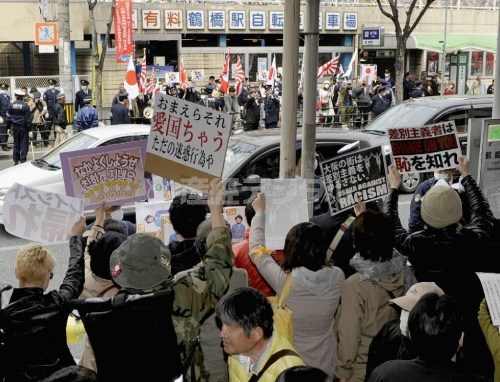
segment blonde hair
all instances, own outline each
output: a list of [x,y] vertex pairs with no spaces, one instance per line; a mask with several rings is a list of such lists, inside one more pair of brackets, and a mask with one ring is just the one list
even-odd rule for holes
[[56,261],[55,257],[45,247],[40,244],[35,243],[27,245],[19,250],[16,259],[16,273],[20,282],[25,283],[43,283],[48,272],[52,271],[55,267]]

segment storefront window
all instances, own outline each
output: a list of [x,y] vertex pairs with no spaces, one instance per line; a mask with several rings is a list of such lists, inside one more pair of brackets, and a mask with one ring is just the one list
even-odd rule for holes
[[439,54],[436,52],[427,52],[427,71],[429,74],[438,72]]
[[484,62],[484,52],[482,51],[472,51],[471,54],[471,64],[470,68],[471,72],[471,76],[485,75],[484,74],[483,64]]
[[485,76],[493,76],[494,72],[494,60],[495,58],[494,53],[488,52],[486,52],[486,63]]

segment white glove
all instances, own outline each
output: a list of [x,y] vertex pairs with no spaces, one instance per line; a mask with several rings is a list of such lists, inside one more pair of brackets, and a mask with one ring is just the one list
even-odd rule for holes
[[46,113],[44,116],[46,119],[49,118],[49,113]]
[[30,130],[29,134],[29,138],[32,139],[33,138],[33,134]]

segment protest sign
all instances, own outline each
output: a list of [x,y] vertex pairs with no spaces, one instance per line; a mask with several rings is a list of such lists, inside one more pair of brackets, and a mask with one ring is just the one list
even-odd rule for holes
[[392,128],[388,129],[388,136],[390,141],[392,152],[393,162],[400,173],[419,172],[427,172],[442,169],[453,168],[458,165],[458,158],[462,155],[454,120],[412,128]]
[[493,325],[500,326],[500,274],[490,273],[482,273],[478,272],[476,273],[480,280],[483,288],[484,293],[488,306]]
[[67,195],[84,199],[85,209],[94,209],[100,206],[104,201],[106,205],[118,205],[140,200],[144,200],[152,196],[151,179],[147,180],[144,171],[144,164],[146,140],[75,151],[61,152],[61,163]]
[[179,72],[166,72],[165,75],[165,79],[168,84],[180,83],[180,79]]
[[480,169],[479,184],[483,191],[484,195],[488,201],[495,218],[500,219],[500,120],[496,119],[489,119],[485,121],[482,134],[480,157]]
[[7,192],[4,197],[3,215],[4,219],[4,224],[6,231],[13,235],[36,242],[54,242],[68,239],[71,227],[78,218],[83,215],[84,204],[83,200],[68,196],[51,192],[47,192],[15,183]]
[[389,190],[387,179],[387,172],[385,159],[383,155],[381,146],[377,146],[336,157],[320,163],[320,166],[328,197],[328,201],[331,215],[334,215],[348,209],[353,208],[357,201],[362,201],[366,202],[380,198],[388,194]]
[[309,221],[307,198],[307,186],[306,179],[262,179],[261,184],[262,190],[265,194],[266,202],[265,247],[272,249],[283,249],[287,233],[296,224]]
[[146,150],[146,160],[145,167],[148,172],[170,179],[198,190],[206,190],[212,179],[221,177],[224,164],[227,145],[231,132],[231,115],[191,102],[164,94],[157,93],[154,100],[154,112]]
[[232,238],[232,243],[242,242],[245,238],[245,234],[246,230],[249,226],[246,220],[245,215],[245,209],[244,205],[239,207],[227,207],[223,208],[223,215],[226,221],[230,224],[231,228]]
[[169,179],[161,177],[156,175],[152,175],[153,190],[154,194],[153,198],[150,198],[149,201],[169,201],[173,199],[174,195],[174,182]]
[[[169,216],[169,209],[171,204],[171,200],[166,202],[135,202],[136,220],[136,228],[138,233],[152,233],[157,235],[160,237],[164,237],[161,233],[162,223],[162,216]],[[169,244],[167,240],[165,244]]]
[[197,82],[195,81],[199,81],[205,79],[205,76],[204,69],[199,69],[195,70],[192,70],[191,73],[192,81]]

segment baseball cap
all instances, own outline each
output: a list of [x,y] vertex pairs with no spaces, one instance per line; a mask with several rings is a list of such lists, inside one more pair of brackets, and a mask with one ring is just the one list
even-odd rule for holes
[[422,197],[421,214],[422,220],[428,225],[435,228],[442,228],[459,222],[463,213],[461,200],[456,190],[448,185],[435,185]]
[[405,295],[394,299],[388,300],[393,303],[399,306],[403,309],[410,312],[422,296],[428,293],[435,293],[440,296],[444,294],[443,290],[433,282],[421,282],[416,284],[415,284],[409,289]]
[[65,98],[65,94],[64,93],[60,93],[57,95],[57,99],[60,99]]
[[128,237],[112,254],[110,260],[110,269],[112,280],[123,288],[127,288],[143,290],[151,289],[163,283],[171,278],[171,255],[169,250],[160,239],[151,235],[142,233],[137,233]]

